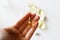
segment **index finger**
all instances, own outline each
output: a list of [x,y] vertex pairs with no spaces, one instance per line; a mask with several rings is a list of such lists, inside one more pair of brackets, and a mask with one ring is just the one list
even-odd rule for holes
[[35,31],[38,25],[38,22],[35,22],[34,25],[29,31],[25,37],[25,38],[30,39]]
[[27,19],[28,21],[28,19],[31,15],[31,13],[27,13],[24,17],[15,24],[14,28],[18,29]]

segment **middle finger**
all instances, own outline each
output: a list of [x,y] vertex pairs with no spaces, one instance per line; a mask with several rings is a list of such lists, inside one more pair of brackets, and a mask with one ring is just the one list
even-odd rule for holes
[[[22,33],[25,28],[27,27],[28,23],[29,20],[27,20],[18,30]],[[32,14],[31,17],[32,20],[36,15],[37,14]]]

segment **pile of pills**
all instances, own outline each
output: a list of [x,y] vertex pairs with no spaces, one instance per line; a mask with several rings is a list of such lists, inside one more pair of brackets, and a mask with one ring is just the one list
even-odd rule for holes
[[47,24],[46,23],[47,19],[46,15],[43,10],[37,7],[36,5],[30,4],[29,7],[29,12],[34,13],[35,13],[40,16],[40,18],[38,28],[39,28],[44,31],[47,30]]

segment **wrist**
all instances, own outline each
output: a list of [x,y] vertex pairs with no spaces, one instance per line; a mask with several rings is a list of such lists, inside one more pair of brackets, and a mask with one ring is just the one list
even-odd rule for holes
[[9,33],[4,29],[0,29],[0,40],[12,40],[11,34],[10,36]]

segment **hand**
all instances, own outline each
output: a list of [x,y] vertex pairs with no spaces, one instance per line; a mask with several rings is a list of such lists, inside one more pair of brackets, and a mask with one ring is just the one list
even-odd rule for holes
[[[27,15],[26,15],[13,26],[11,27],[13,28],[8,28],[4,29],[9,33],[7,34],[11,35],[12,38],[13,36],[12,40],[30,40],[30,39],[32,36],[38,25],[38,20],[41,18],[35,14],[28,13]],[[29,24],[28,26],[29,16],[31,19],[32,23],[31,27]]]

